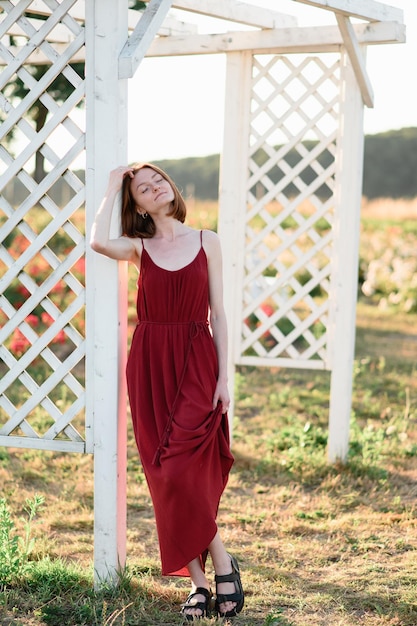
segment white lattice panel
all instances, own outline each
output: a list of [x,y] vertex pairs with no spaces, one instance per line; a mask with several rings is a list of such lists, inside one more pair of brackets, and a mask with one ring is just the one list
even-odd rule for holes
[[237,362],[249,364],[273,364],[295,367],[326,368],[330,281],[333,247],[332,225],[334,220],[334,199],[337,141],[339,122],[340,59],[338,55],[302,56],[254,55],[252,63],[252,74],[249,140],[249,165],[247,177],[244,258],[240,282],[242,286],[241,331]]
[[[80,109],[85,96],[84,65],[74,65],[73,59],[84,48],[84,26],[71,16],[77,0],[27,0],[18,2],[2,1],[0,5],[1,118],[0,187],[0,444],[57,450],[85,451],[88,429],[85,424],[84,359],[85,352],[84,321],[85,290],[84,269],[84,183],[79,171],[84,168],[83,159],[85,140],[83,113]],[[43,65],[33,64],[33,53],[42,53]]]

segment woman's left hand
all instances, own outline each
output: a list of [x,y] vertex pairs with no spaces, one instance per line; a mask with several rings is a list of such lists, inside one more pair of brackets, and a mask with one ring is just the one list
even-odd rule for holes
[[226,382],[217,381],[215,392],[213,398],[213,411],[217,406],[218,402],[221,402],[222,406],[222,414],[226,413],[229,409],[230,405],[230,398],[228,388]]

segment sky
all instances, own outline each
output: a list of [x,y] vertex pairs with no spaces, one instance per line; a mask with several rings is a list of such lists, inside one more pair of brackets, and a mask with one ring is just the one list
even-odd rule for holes
[[[192,156],[204,156],[221,152],[222,146],[224,116],[225,54],[172,57],[145,58],[129,83],[129,127],[128,162],[174,159]],[[390,0],[384,3],[402,9],[407,30],[407,42],[403,44],[382,44],[368,47],[367,68],[373,89],[375,101],[373,109],[365,108],[364,133],[371,134],[417,125],[417,91],[416,87],[417,37],[417,0]],[[336,23],[332,12],[307,6],[292,0],[247,0],[251,4],[277,10],[297,17],[300,26]],[[198,25],[199,33],[210,32],[215,22],[218,27],[219,21],[201,19],[195,14],[174,11],[178,18]]]

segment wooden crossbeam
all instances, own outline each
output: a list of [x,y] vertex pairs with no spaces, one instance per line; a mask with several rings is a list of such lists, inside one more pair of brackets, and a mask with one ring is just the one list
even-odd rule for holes
[[86,450],[86,446],[85,442],[78,442],[55,439],[53,442],[50,440],[45,440],[41,438],[33,438],[17,436],[0,436],[0,446],[10,446],[22,449],[28,449],[51,450],[55,451],[84,453]]
[[[174,0],[171,5],[174,8],[261,28],[285,28],[297,26],[297,19],[293,16],[274,11],[236,0],[186,0]],[[348,16],[373,21],[395,21],[403,24],[404,18],[402,10],[374,0],[293,0],[301,3],[336,12]],[[71,17],[82,23],[85,19],[85,0],[79,0],[68,12]],[[42,15],[50,15],[51,11],[41,0],[33,0],[30,7],[31,13]],[[173,29],[188,29],[193,27],[170,18],[172,22],[171,27],[168,23],[164,25]],[[137,18],[137,11],[129,10],[129,27],[133,29]]]
[[261,28],[282,28],[293,27],[297,25],[297,19],[293,16],[285,14],[249,4],[238,0],[200,0],[197,2],[194,0],[173,0],[172,7],[208,16],[231,21]]
[[294,0],[294,1],[320,8],[333,11],[337,13],[342,14],[348,17],[353,17],[370,21],[393,21],[403,23],[404,21],[403,11],[399,9],[374,0]]
[[[254,54],[264,52],[278,53],[313,52],[321,52],[338,51],[344,43],[338,26],[323,26],[319,28],[303,27],[284,29],[278,29],[244,32],[229,32],[224,34],[210,35],[192,35],[185,37],[158,38],[153,41],[146,55],[152,57],[161,56],[197,54],[208,54],[246,50],[251,50]],[[374,44],[401,43],[405,41],[405,26],[394,22],[367,24],[355,24],[353,28],[360,44]]]
[[[283,30],[279,29],[245,32],[230,32],[226,34],[208,35],[193,35],[155,38],[145,53],[145,57],[175,56],[201,54],[212,54],[246,50],[251,50],[254,54],[265,53],[307,53],[334,52],[340,50],[340,46],[344,44],[343,38],[337,26],[324,26],[317,28],[301,27]],[[401,43],[405,43],[405,25],[391,22],[386,22],[368,24],[358,24],[352,25],[359,44],[370,45]],[[27,58],[27,63],[50,64],[51,60],[39,49]],[[72,63],[85,61],[84,50],[80,49],[69,59]],[[58,54],[66,50],[66,46],[57,43],[54,48]],[[0,58],[0,65],[7,65],[6,61]],[[15,47],[15,52],[19,53],[19,48]]]
[[158,29],[162,24],[172,3],[172,0],[151,0],[141,17],[138,23],[125,45],[119,57],[119,78],[123,79],[132,77],[135,71],[144,57],[152,41],[158,33]]
[[341,34],[343,38],[344,44],[352,65],[361,93],[364,104],[369,108],[373,108],[374,104],[374,96],[372,86],[366,68],[364,56],[361,50],[354,30],[349,18],[340,14],[335,14]]

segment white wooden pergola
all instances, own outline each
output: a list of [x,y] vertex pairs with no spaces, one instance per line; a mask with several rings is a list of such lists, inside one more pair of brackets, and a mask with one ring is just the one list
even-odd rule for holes
[[[230,330],[230,385],[237,364],[324,369],[331,371],[329,422],[329,460],[346,460],[351,402],[363,148],[363,108],[373,106],[373,94],[365,63],[367,45],[403,42],[406,34],[401,10],[370,0],[299,0],[335,14],[336,26],[299,27],[293,17],[235,0],[151,0],[143,14],[128,9],[128,0],[0,0],[1,121],[0,176],[0,300],[1,304],[0,445],[95,454],[95,580],[115,579],[117,569],[125,563],[126,397],[124,370],[126,351],[126,267],[89,251],[84,230],[75,219],[85,205],[87,234],[113,166],[127,161],[127,83],[145,56],[225,54],[227,61],[224,144],[221,162],[219,230],[223,245],[225,276],[225,301]],[[171,8],[230,21],[231,31],[202,34]],[[45,125],[37,133],[28,110],[39,100],[48,111]],[[33,179],[33,156],[40,150],[47,164],[47,174],[40,183]],[[57,99],[49,90],[58,75],[67,81],[68,93]],[[50,191],[58,181],[66,188],[67,201],[59,207]],[[4,190],[16,179],[24,191],[22,199],[9,198]],[[12,97],[11,84],[19,80],[28,91],[21,100]],[[73,163],[85,153],[86,181],[81,180]],[[75,268],[86,257],[86,285]],[[86,61],[86,80],[71,65]],[[85,125],[74,111],[85,100]],[[43,76],[34,78],[33,65],[45,65]],[[46,375],[40,381],[34,373],[40,362]],[[58,237],[66,242],[65,255],[56,244]],[[15,294],[24,291],[24,301],[16,305]],[[43,268],[41,280],[33,269]],[[58,336],[65,347],[56,349]]]

